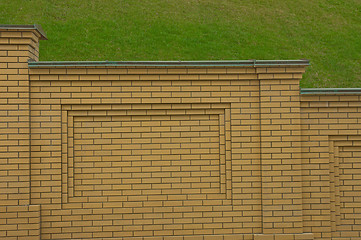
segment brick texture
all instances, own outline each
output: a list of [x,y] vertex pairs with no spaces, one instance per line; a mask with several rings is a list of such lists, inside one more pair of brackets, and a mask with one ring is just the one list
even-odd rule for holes
[[361,223],[360,219],[361,209],[361,181],[360,156],[361,124],[360,120],[361,104],[361,95],[314,95],[305,95],[301,96],[302,149],[303,196],[304,225],[307,232],[314,232],[316,238],[349,239],[361,239]]
[[360,95],[323,94],[301,95],[299,89],[299,82],[305,70],[304,66],[203,67],[101,66],[28,67],[28,58],[37,61],[39,33],[35,30],[20,30],[0,29],[0,160],[0,237],[8,239],[96,239],[151,240],[216,240],[353,239],[361,238],[361,153]]
[[8,239],[38,239],[40,235],[39,232],[39,206],[31,205],[30,190],[31,181],[30,166],[31,151],[30,146],[30,94],[29,71],[27,63],[29,59],[38,60],[38,44],[40,35],[36,31],[26,30],[10,30],[2,29],[0,33],[0,237]]

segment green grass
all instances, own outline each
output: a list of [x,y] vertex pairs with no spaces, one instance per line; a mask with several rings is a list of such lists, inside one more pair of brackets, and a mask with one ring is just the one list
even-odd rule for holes
[[233,60],[256,59],[308,59],[312,62],[301,82],[301,87],[361,87],[361,0],[180,0],[12,0],[0,0],[0,24],[41,24],[50,40],[41,42],[40,60],[44,61],[89,60],[112,60],[116,61],[129,60]]

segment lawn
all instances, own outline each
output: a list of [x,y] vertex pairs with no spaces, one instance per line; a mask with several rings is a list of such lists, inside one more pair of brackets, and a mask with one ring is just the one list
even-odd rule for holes
[[361,87],[361,0],[204,0],[42,0],[0,0],[0,24],[41,24],[50,40],[41,42],[40,61],[110,60],[118,61],[127,60],[233,60],[256,59],[309,59],[311,63],[301,83],[302,87]]

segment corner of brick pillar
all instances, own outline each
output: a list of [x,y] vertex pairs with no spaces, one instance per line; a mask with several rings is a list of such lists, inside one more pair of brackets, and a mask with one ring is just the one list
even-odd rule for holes
[[31,239],[40,239],[40,205],[31,205],[30,188],[30,159],[31,155],[30,150],[30,90],[28,61],[38,61],[39,55],[39,40],[47,38],[42,32],[40,26],[30,25],[0,25],[0,171],[1,177],[0,196],[0,229],[0,237],[4,238]]
[[306,67],[302,65],[298,66],[292,66],[262,67],[256,68],[260,86],[260,131],[261,151],[260,155],[261,161],[262,203],[262,234],[255,234],[254,240],[283,239],[313,239],[313,235],[309,233],[304,233],[303,228],[302,197],[302,177],[301,154],[300,99],[299,84]]

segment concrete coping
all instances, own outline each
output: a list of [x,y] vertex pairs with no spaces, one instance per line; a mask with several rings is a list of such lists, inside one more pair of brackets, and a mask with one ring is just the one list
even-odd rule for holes
[[85,66],[83,67],[92,66],[96,67],[103,66],[124,66],[145,67],[150,66],[161,67],[169,66],[202,67],[207,67],[211,66],[216,67],[238,67],[242,66],[255,67],[279,67],[286,66],[284,67],[301,66],[309,66],[309,60],[227,60],[222,61],[39,61],[37,62],[33,61],[29,61],[29,67],[33,68],[46,67],[72,67]]
[[22,30],[36,30],[40,35],[40,40],[47,40],[46,34],[45,33],[41,26],[41,25],[36,24],[28,25],[12,25],[0,24],[0,29],[5,29]]
[[323,94],[329,94],[327,95],[334,94],[361,94],[361,88],[301,88],[300,93],[303,94],[310,94],[308,95],[314,94],[318,94],[316,95]]

